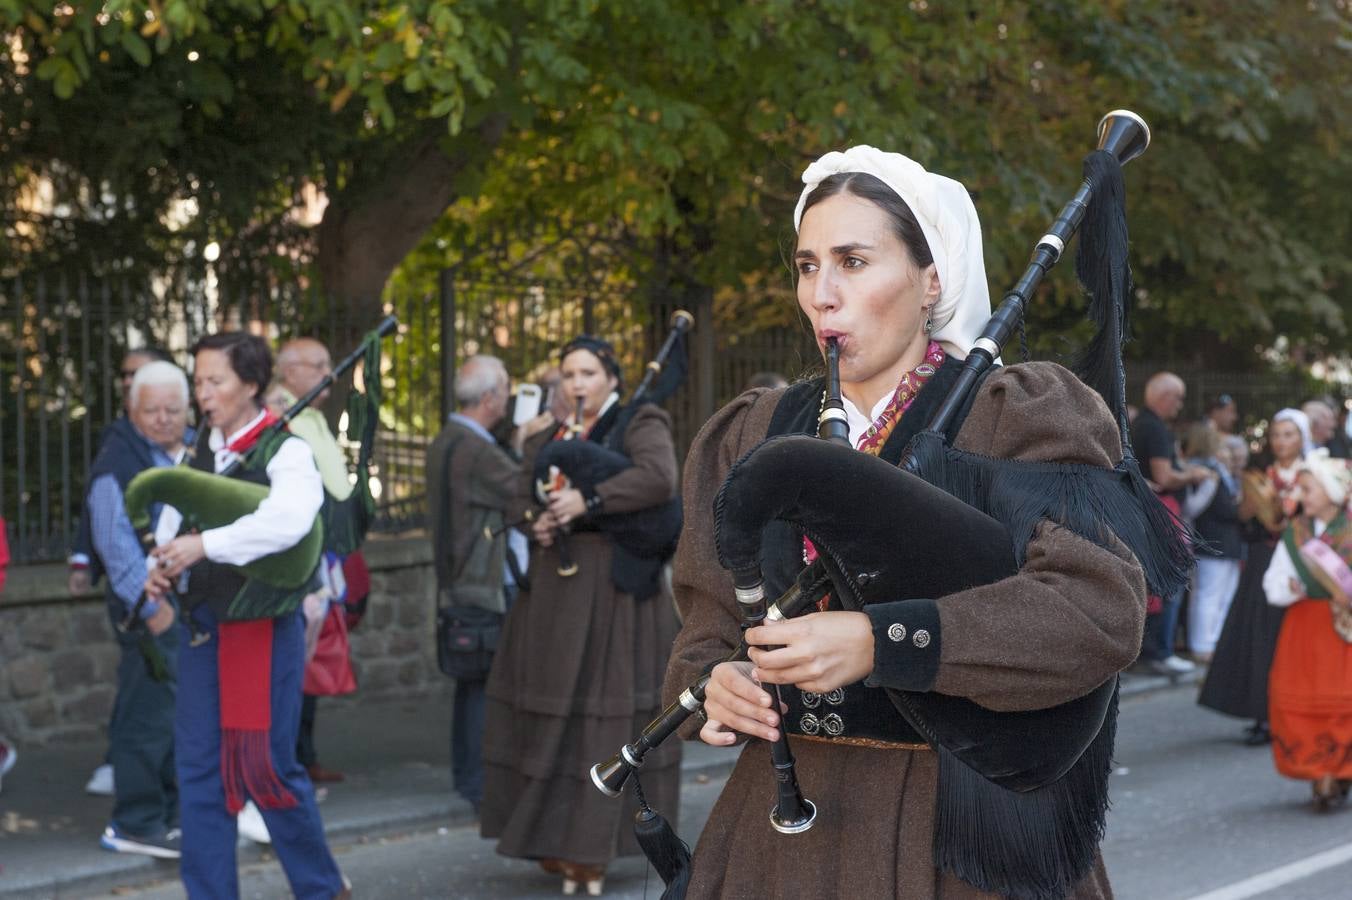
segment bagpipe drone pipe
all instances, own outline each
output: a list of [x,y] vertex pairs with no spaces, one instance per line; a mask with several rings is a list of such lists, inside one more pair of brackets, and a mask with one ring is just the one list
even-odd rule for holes
[[[760,585],[765,532],[786,525],[811,540],[834,597],[847,610],[874,602],[941,597],[1016,575],[1037,524],[1046,518],[1102,547],[1119,540],[1140,560],[1151,593],[1169,594],[1185,581],[1191,560],[1177,524],[1147,486],[1132,455],[1127,427],[1121,349],[1131,291],[1120,166],[1146,150],[1150,131],[1137,115],[1118,109],[1100,120],[1098,149],[1085,159],[1085,181],[1036,246],[1027,270],[991,318],[950,391],[924,431],[912,440],[898,468],[868,454],[801,434],[768,438],[732,468],[715,502],[715,540],[721,564],[731,572],[738,597]],[[993,711],[965,698],[924,691],[885,690],[899,715],[939,754],[939,791],[933,851],[936,866],[983,890],[1019,900],[1053,900],[1067,895],[1090,872],[1103,833],[1116,718],[1117,680],[1115,676],[1083,696],[1050,709],[1012,712]],[[1019,324],[1032,293],[1085,219],[1076,270],[1092,297],[1090,312],[1100,329],[1075,371],[1102,395],[1118,424],[1124,456],[1114,468],[993,459],[959,451],[948,443],[982,380]],[[638,741],[592,775],[608,776],[602,787],[617,790],[648,748]],[[904,509],[907,526],[880,518],[864,527],[858,509]],[[828,398],[822,412],[822,437],[839,417]],[[698,706],[689,690],[678,705],[693,712]]]
[[[684,339],[694,324],[693,316],[682,309],[672,314],[670,330],[656,357],[646,367],[645,375],[628,402],[612,410],[593,427],[593,433],[602,432],[600,441],[582,439],[549,441],[537,454],[533,475],[535,485],[551,483],[551,469],[556,469],[587,498],[593,496],[596,486],[632,467],[635,463],[621,450],[626,428],[644,403],[663,403],[683,382],[687,369]],[[644,509],[623,513],[589,512],[584,520],[610,536],[616,545],[615,580],[619,588],[641,600],[653,592],[653,574],[674,551],[683,520],[680,497],[674,497],[662,503]]]
[[[397,318],[389,316],[363,338],[363,343],[265,430],[252,450],[221,473],[210,473],[185,466],[146,469],[131,480],[123,496],[128,517],[147,551],[153,548],[152,509],[164,503],[182,512],[184,531],[200,531],[227,525],[257,510],[270,491],[267,485],[232,476],[250,469],[254,461],[265,457],[272,443],[287,439],[286,426],[359,360],[365,360],[363,396],[354,395],[349,407],[349,426],[362,437],[357,484],[350,498],[339,503],[326,493],[323,509],[307,533],[295,546],[242,565],[226,567],[243,576],[243,584],[235,594],[213,602],[213,612],[224,621],[275,617],[295,610],[308,592],[318,585],[314,580],[324,549],[354,548],[368,527],[373,506],[366,484],[375,419],[374,411],[366,407],[379,403],[380,340],[397,328]],[[120,627],[129,631],[139,623],[139,614],[147,598],[143,593]],[[194,643],[204,638],[194,632]]]

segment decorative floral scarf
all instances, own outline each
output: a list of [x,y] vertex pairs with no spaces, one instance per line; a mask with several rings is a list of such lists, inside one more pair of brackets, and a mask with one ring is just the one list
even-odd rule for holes
[[889,403],[874,423],[861,435],[856,444],[856,449],[876,456],[880,453],[888,438],[906,410],[944,361],[946,354],[938,342],[930,341],[923,360],[915,369],[903,375]]
[[1275,464],[1268,466],[1267,473],[1277,496],[1283,518],[1290,519],[1295,515],[1300,502],[1296,496],[1297,478],[1299,470],[1299,460],[1296,465],[1288,469],[1284,470]]

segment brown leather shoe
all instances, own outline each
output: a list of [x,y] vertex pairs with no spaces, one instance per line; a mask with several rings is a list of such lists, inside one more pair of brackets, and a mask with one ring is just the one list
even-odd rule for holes
[[604,880],[605,866],[578,864],[560,860],[563,876],[562,893],[570,896],[575,894],[579,885],[583,885],[588,896],[601,896]]
[[1339,808],[1346,803],[1348,796],[1348,789],[1331,774],[1327,774],[1312,783],[1314,804],[1317,811],[1326,812]]
[[312,783],[336,783],[344,781],[346,777],[342,773],[325,769],[317,763],[305,767]]

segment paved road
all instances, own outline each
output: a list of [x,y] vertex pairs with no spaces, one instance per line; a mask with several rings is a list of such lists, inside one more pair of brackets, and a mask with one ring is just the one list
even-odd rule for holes
[[[1244,747],[1238,740],[1242,725],[1196,708],[1193,689],[1182,688],[1127,700],[1122,709],[1112,807],[1104,853],[1119,900],[1328,900],[1352,896],[1352,809],[1322,817],[1310,811],[1306,786],[1276,777],[1266,750]],[[336,847],[342,868],[355,880],[358,896],[409,898],[553,898],[559,896],[558,880],[522,862],[501,858],[470,828],[457,828]],[[629,858],[612,866],[604,895],[625,900],[659,897],[660,885],[638,860]],[[688,778],[683,801],[683,830],[688,841],[702,824],[720,789],[720,782]],[[247,866],[243,876],[246,897],[286,897],[285,883],[275,862]],[[176,885],[168,884],[137,892],[119,892],[117,896],[153,900],[182,896]]]

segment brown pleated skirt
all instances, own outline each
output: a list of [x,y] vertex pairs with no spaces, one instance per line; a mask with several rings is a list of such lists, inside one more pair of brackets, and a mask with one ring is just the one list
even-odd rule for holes
[[[746,746],[701,836],[695,852],[692,884],[687,897],[750,900],[754,898],[896,898],[900,900],[991,900],[995,897],[934,868],[932,858],[938,759],[934,752],[830,745],[817,741],[791,739],[802,794],[818,808],[814,828],[798,835],[783,835],[773,830],[767,817],[776,800],[768,745],[758,740]],[[1112,896],[1101,855],[1070,900],[1108,900]]]
[[[553,549],[535,549],[530,568],[531,592],[520,595],[508,616],[488,684],[484,747],[485,787],[480,813],[482,836],[497,839],[499,854],[526,859],[555,858],[586,865],[605,865],[615,857],[639,853],[631,826],[638,805],[629,789],[621,800],[604,796],[591,784],[589,767],[612,756],[661,711],[661,683],[677,625],[670,597],[665,592],[641,602],[617,591],[611,580],[611,543],[599,533],[573,534],[570,544],[580,571],[569,579],[557,576],[558,555]],[[679,802],[680,742],[674,739],[649,754],[641,771],[643,789],[650,805],[675,822]]]

